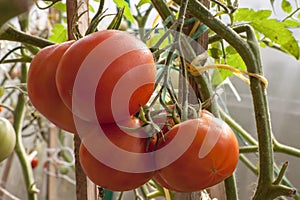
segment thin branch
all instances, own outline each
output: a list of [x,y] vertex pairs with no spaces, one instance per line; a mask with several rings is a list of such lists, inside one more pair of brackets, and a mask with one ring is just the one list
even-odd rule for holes
[[38,37],[30,35],[27,34],[21,31],[19,31],[11,26],[6,26],[8,27],[3,27],[3,28],[0,33],[0,40],[6,40],[10,41],[19,42],[35,46],[42,48],[51,45],[55,44],[54,43],[48,40]]

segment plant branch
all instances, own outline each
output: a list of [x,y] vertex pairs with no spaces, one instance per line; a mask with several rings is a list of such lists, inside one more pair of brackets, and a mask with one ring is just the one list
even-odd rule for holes
[[10,41],[19,42],[35,46],[42,48],[51,45],[55,44],[54,43],[48,40],[38,37],[30,35],[27,34],[12,27],[13,26],[7,25],[9,26],[3,26],[0,32],[0,40],[6,40]]
[[239,148],[239,150],[240,154],[247,153],[257,153],[258,151],[258,146],[254,145],[249,145],[251,146],[243,146]]
[[279,152],[294,156],[299,157],[300,157],[300,150],[296,148],[285,145],[280,143],[275,139],[273,137],[273,148],[275,152]]
[[250,145],[254,145],[257,146],[258,144],[258,142],[245,130],[233,119],[227,114],[222,110],[224,109],[219,108],[221,118],[232,128],[237,131],[239,135],[243,137]]
[[256,175],[258,175],[258,173],[259,173],[257,168],[245,155],[241,154],[240,155],[239,157],[240,159],[246,166],[247,167]]
[[[16,145],[15,150],[18,157],[20,161],[20,163],[22,167],[24,177],[27,191],[28,200],[36,200],[37,198],[37,194],[38,190],[36,186],[30,162],[27,158],[27,154],[22,140],[22,126],[25,114],[25,100],[24,96],[21,92],[18,96],[18,99],[16,107],[14,113],[14,121],[13,125],[16,133]],[[24,83],[26,82],[27,70],[25,64],[22,64],[22,69],[21,82]]]

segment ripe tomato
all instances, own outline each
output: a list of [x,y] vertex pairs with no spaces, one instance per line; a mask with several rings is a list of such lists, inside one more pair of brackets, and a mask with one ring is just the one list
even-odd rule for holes
[[74,124],[72,112],[65,106],[60,97],[57,90],[55,78],[56,73],[58,64],[64,53],[75,41],[71,41],[61,44],[53,45],[45,48],[40,51],[34,58],[31,63],[29,68],[27,85],[29,97],[34,107],[43,115],[50,121],[60,128],[70,132],[75,133],[76,129]]
[[[153,165],[153,158],[146,161],[135,158],[129,156],[119,157],[112,148],[103,148],[104,145],[100,145],[100,141],[103,141],[105,136],[117,147],[129,154],[146,153],[146,138],[135,137],[127,134],[114,123],[100,124],[105,134],[104,136],[97,134],[90,134],[83,138],[79,154],[81,166],[86,174],[95,184],[112,191],[125,191],[134,189],[142,185],[152,178],[155,173],[151,171],[147,172],[125,172],[124,167],[141,165],[145,166],[151,164]],[[126,121],[121,125],[132,128],[136,128],[140,126],[140,122],[135,118],[131,118],[130,120]],[[105,154],[105,160],[98,159],[91,153],[90,149],[97,154],[101,152]],[[109,161],[112,161],[114,158],[118,166],[108,166]],[[137,134],[145,134],[141,128],[140,130],[136,131]]]
[[0,162],[1,162],[9,156],[13,151],[15,146],[16,140],[16,135],[14,129],[12,125],[6,118],[0,117]]
[[32,169],[35,169],[37,166],[39,162],[39,161],[38,157],[34,157],[31,161],[31,165]]
[[[165,142],[159,142],[158,149],[161,149],[170,143],[180,131],[185,132],[187,138],[192,134],[196,134],[190,145],[182,154],[179,158],[167,166],[159,170],[157,181],[170,190],[181,192],[187,192],[198,191],[214,185],[222,181],[233,173],[237,164],[239,156],[239,149],[237,140],[231,128],[223,121],[214,117],[207,111],[202,112],[202,118],[191,119],[176,125],[168,132],[165,135]],[[164,162],[164,157],[157,155],[155,161],[158,166]],[[181,140],[178,144],[173,144],[178,146],[180,149],[180,145],[185,142]]]
[[[156,77],[156,70],[151,51],[146,46],[143,42],[128,33],[115,30],[105,30],[88,35],[78,41],[68,49],[60,61],[56,77],[56,81],[59,93],[63,101],[69,109],[72,109],[73,113],[79,117],[88,121],[95,120],[93,116],[96,110],[97,117],[100,122],[109,123],[109,122],[120,121],[137,112],[140,106],[145,104],[149,99],[153,91]],[[114,120],[112,108],[117,112],[118,117]]]

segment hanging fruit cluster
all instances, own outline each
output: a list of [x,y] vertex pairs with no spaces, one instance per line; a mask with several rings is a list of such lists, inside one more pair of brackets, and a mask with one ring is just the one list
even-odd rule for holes
[[124,191],[136,188],[144,184],[152,178],[165,187],[171,190],[183,192],[197,191],[211,186],[220,182],[232,174],[238,162],[238,143],[233,132],[227,124],[203,109],[201,116],[177,124],[168,117],[163,120],[164,127],[159,128],[151,121],[146,123],[137,113],[146,105],[153,93],[156,80],[156,68],[152,53],[143,42],[128,33],[114,30],[104,30],[87,35],[81,39],[50,46],[43,49],[35,56],[29,68],[28,81],[28,95],[34,107],[42,114],[58,127],[74,134],[79,134],[82,140],[80,148],[80,162],[87,176],[96,184],[104,188],[115,191]]

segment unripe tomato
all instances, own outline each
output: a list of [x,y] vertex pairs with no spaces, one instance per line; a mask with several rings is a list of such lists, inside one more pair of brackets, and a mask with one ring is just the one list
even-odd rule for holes
[[[134,189],[146,183],[153,176],[154,172],[127,172],[121,168],[128,166],[148,165],[153,159],[146,162],[142,162],[146,160],[132,159],[126,156],[122,157],[117,157],[113,149],[111,148],[105,148],[101,145],[99,145],[99,141],[103,140],[103,136],[97,134],[90,134],[83,138],[79,154],[81,166],[86,174],[95,184],[112,191],[125,191]],[[112,143],[129,154],[146,153],[146,138],[133,137],[127,134],[114,123],[108,123],[106,124],[102,124],[101,126],[106,135]],[[136,128],[140,126],[139,121],[134,118],[122,125],[132,128]],[[105,160],[97,159],[91,152],[90,146],[96,154],[101,152],[105,153]],[[117,166],[108,166],[107,161],[111,160],[115,159]],[[142,130],[136,132],[139,133],[144,134]]]
[[[202,118],[191,119],[176,125],[164,135],[165,139],[165,142],[159,142],[158,149],[162,148],[169,144],[175,137],[182,130],[188,139],[191,134],[196,134],[190,145],[182,154],[179,158],[167,166],[159,170],[157,181],[162,183],[164,187],[167,187],[168,189],[180,192],[187,192],[198,191],[214,185],[222,181],[231,175],[234,171],[237,165],[239,156],[239,148],[237,140],[233,131],[225,122],[212,116],[208,111],[202,113]],[[158,166],[164,162],[164,158],[157,155],[155,161]],[[181,141],[177,144],[172,145],[179,146],[186,141]]]
[[30,65],[27,84],[28,92],[29,97],[34,107],[43,115],[50,121],[58,127],[65,130],[70,132],[75,133],[76,131],[73,119],[73,115],[71,111],[65,106],[58,93],[56,85],[55,77],[57,69],[58,64],[64,53],[75,41],[71,41],[60,44],[49,46],[41,50],[33,59]]
[[[69,109],[72,109],[73,113],[79,117],[88,121],[95,120],[94,113],[96,112],[98,120],[102,123],[108,123],[116,121],[122,121],[138,111],[140,106],[145,105],[149,99],[153,91],[156,77],[156,70],[154,60],[151,52],[143,42],[134,36],[125,32],[114,30],[103,30],[89,35],[79,40],[68,49],[60,61],[56,77],[56,81],[59,93],[63,101]],[[117,113],[117,117],[113,117],[113,108]]]
[[16,143],[16,134],[14,129],[12,125],[6,118],[0,117],[0,162],[7,158],[13,151]]

